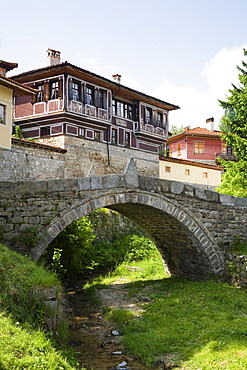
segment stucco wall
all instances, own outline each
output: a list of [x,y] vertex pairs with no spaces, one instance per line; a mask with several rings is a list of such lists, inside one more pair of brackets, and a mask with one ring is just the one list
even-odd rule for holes
[[5,117],[6,121],[4,125],[0,123],[0,148],[3,148],[10,149],[11,145],[12,122],[12,90],[3,86],[0,86],[0,104],[3,104],[5,107]]
[[[159,177],[163,179],[173,180],[178,181],[189,183],[204,185],[209,186],[213,186],[215,187],[220,185],[221,181],[221,171],[208,168],[199,167],[187,164],[168,162],[170,161],[162,161],[162,159],[159,163]],[[170,168],[170,172],[166,171],[166,167]]]

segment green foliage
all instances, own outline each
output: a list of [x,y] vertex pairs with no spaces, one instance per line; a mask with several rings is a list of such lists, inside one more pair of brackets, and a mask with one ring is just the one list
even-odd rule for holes
[[[246,290],[237,289],[224,284],[211,281],[201,282],[195,282],[180,278],[162,278],[153,281],[152,275],[146,275],[146,281],[137,281],[135,275],[133,283],[129,274],[129,282],[124,284],[126,291],[137,297],[144,296],[146,301],[142,304],[143,312],[134,314],[122,309],[112,310],[104,310],[106,317],[114,321],[115,325],[123,334],[123,343],[129,354],[142,360],[146,365],[151,366],[158,363],[165,368],[173,368],[191,370],[199,369],[208,370],[237,370],[247,368],[247,332],[246,321],[247,309]],[[115,271],[111,275],[115,278],[111,281],[119,281],[123,276]],[[101,279],[102,287],[109,283],[109,277]],[[96,289],[100,289],[99,283]]]
[[221,164],[225,167],[225,172],[222,177],[222,184],[215,189],[222,194],[226,194],[238,197],[242,197],[247,198],[247,160],[241,158],[238,162],[226,161],[221,160]]
[[46,314],[45,309],[37,301],[36,290],[41,287],[43,288],[55,286],[58,292],[61,292],[62,288],[60,283],[56,277],[51,273],[44,270],[41,266],[37,266],[29,259],[13,251],[9,251],[8,248],[0,244],[0,288],[0,309],[10,313],[15,320],[19,322],[26,322],[38,327],[44,322]]
[[[183,132],[184,132],[184,127],[182,126],[179,127],[175,125],[172,125],[170,130],[169,131],[171,132],[172,136],[178,135],[179,134]],[[187,125],[188,129],[190,129],[189,125],[188,127]]]
[[40,238],[40,236],[38,236],[38,230],[34,225],[23,230],[21,230],[17,239],[22,245],[24,245],[26,251],[29,251],[36,246]]
[[247,255],[247,240],[241,240],[241,238],[239,237],[235,237],[234,243],[231,246],[229,251],[232,253],[240,254],[243,255]]
[[117,230],[115,223],[119,224],[119,215],[115,211],[113,215],[108,210],[100,209],[95,212],[90,216],[86,216],[68,226],[64,231],[59,234],[49,246],[42,257],[42,261],[60,276],[64,279],[68,278],[85,277],[93,272],[110,271],[114,269],[124,261],[126,262],[137,261],[154,256],[157,252],[156,246],[148,237],[139,235],[137,229],[137,234],[126,235],[126,230],[119,230],[115,232],[111,232],[110,240],[103,240],[95,235],[95,228],[108,228],[108,230]]
[[[222,138],[228,146],[229,146],[233,149],[236,156],[240,158],[239,162],[223,162],[226,169],[226,174],[224,175],[222,185],[218,187],[218,191],[222,193],[243,197],[247,196],[246,188],[247,182],[246,174],[247,164],[247,87],[247,67],[246,62],[242,61],[243,68],[237,67],[239,74],[238,76],[239,80],[239,86],[232,85],[232,89],[229,90],[230,95],[227,97],[227,101],[219,101],[221,106],[225,109],[225,113],[222,119],[220,128],[223,133]],[[244,49],[245,57],[247,53]]]
[[23,132],[20,127],[20,126],[17,125],[13,128],[15,129],[15,133],[11,136],[14,138],[23,139]]
[[67,335],[66,325],[64,320],[59,320],[55,335],[51,333],[46,334],[42,331],[44,323],[49,312],[47,308],[39,302],[37,292],[42,291],[47,288],[55,287],[57,294],[61,294],[62,288],[61,283],[54,274],[45,270],[26,257],[8,249],[5,245],[0,244],[0,354],[0,370],[30,370],[41,369],[58,370],[62,369],[67,370],[74,370],[79,368],[71,350],[63,349],[60,343],[60,350],[56,350],[57,344],[54,339],[58,335],[59,340]]
[[42,261],[47,265],[51,266],[53,270],[59,274],[59,276],[63,278],[81,276],[88,270],[92,263],[90,255],[92,246],[92,242],[94,238],[92,227],[88,215],[71,224],[54,239],[47,249],[42,257]]

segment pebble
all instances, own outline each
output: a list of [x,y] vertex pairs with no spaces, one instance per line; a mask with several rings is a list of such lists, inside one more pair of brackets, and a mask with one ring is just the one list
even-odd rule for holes
[[113,332],[112,330],[112,335],[117,336],[120,334],[119,332],[114,330]]

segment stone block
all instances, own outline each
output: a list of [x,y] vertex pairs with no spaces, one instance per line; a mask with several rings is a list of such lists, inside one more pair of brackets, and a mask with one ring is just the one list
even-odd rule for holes
[[209,190],[206,189],[205,192],[207,202],[208,201],[219,202],[219,198],[220,194],[216,192]]
[[90,190],[91,186],[91,178],[89,177],[85,177],[83,178],[78,178],[78,183],[79,191],[88,190]]
[[124,181],[125,180],[123,175],[107,175],[109,176],[104,176],[102,177],[102,181],[103,189],[107,189],[118,188],[118,187],[123,188],[125,184]]
[[228,195],[224,194],[220,194],[220,201],[222,204],[234,206],[235,204],[235,199],[237,199],[233,196]]
[[91,183],[91,189],[93,190],[97,190],[102,189],[103,185],[102,184],[102,177],[98,176],[92,176],[90,177]]
[[176,194],[180,194],[184,191],[185,185],[184,183],[175,181],[171,181],[170,184],[170,189],[171,193]]

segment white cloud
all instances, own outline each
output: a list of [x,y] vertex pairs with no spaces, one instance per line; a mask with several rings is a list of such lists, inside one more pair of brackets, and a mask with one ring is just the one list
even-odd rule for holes
[[[76,55],[77,60],[75,65],[79,65],[83,67],[82,68],[92,72],[109,79],[112,79],[112,75],[117,73],[121,74],[113,64],[107,64],[103,63],[97,58],[91,57],[87,57],[85,53],[79,52],[77,52]],[[136,90],[140,90],[140,85],[138,81],[134,78],[126,74],[121,77],[121,84],[127,86]]]
[[214,117],[216,129],[223,114],[223,109],[219,106],[218,99],[225,100],[232,83],[238,84],[238,73],[236,65],[241,65],[241,61],[243,58],[243,47],[247,46],[242,44],[242,46],[231,48],[224,47],[208,61],[205,64],[202,69],[202,77],[205,76],[207,81],[207,85],[205,85],[205,89],[199,89],[196,87],[192,87],[178,86],[167,80],[163,81],[156,87],[154,95],[166,101],[180,106],[181,110],[170,113],[170,125],[185,126],[189,125],[192,127],[200,126],[201,127],[206,127],[205,123],[207,118]]

